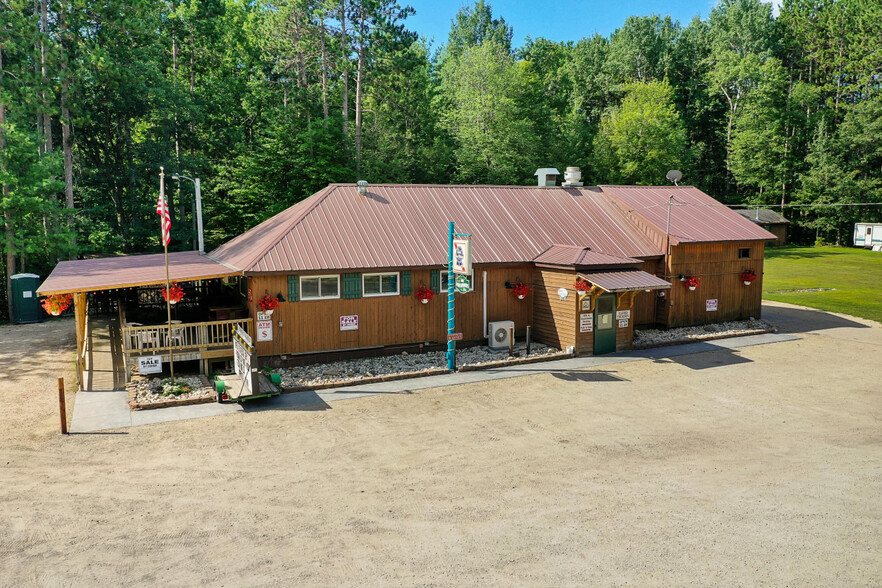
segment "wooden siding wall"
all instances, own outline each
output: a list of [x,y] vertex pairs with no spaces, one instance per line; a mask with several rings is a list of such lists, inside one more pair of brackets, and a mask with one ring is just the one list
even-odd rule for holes
[[[541,268],[534,268],[533,319],[537,341],[562,349],[571,346],[576,346],[578,296],[573,287],[576,280],[576,270],[560,270]],[[562,302],[557,293],[558,289],[563,287],[569,291],[568,299]]]
[[[413,294],[345,299],[282,302],[273,314],[274,341],[255,343],[259,356],[280,355],[429,342],[446,343],[447,292],[437,295],[428,304],[422,304]],[[516,337],[522,336],[532,319],[532,294],[523,300],[518,300],[504,285],[506,281],[513,283],[518,280],[529,284],[532,278],[532,266],[475,267],[475,288],[472,292],[456,295],[456,331],[462,332],[466,341],[484,340],[483,325],[482,271],[487,270],[488,321],[511,320],[515,322]],[[252,317],[256,317],[256,303],[264,295],[281,293],[288,300],[288,274],[266,274],[251,276],[248,281],[253,293],[253,300],[247,303]],[[431,287],[431,269],[411,269],[412,293],[421,285]],[[359,329],[355,331],[340,331],[339,318],[345,315],[359,315]],[[333,274],[325,271],[297,274],[301,276]],[[396,268],[382,271],[403,271]]]
[[[686,245],[673,246],[669,272],[672,288],[669,294],[668,327],[704,324],[743,319],[751,317],[760,318],[761,312],[764,242],[736,242]],[[676,277],[680,275],[694,275],[701,278],[701,284],[692,292]],[[750,286],[745,286],[740,278],[741,271],[751,269],[759,276]],[[706,311],[706,301],[710,299],[718,299],[718,311]],[[750,259],[738,259],[739,251],[743,248],[750,248]]]
[[[635,296],[632,311],[633,322],[638,326],[651,326],[656,324],[656,319],[658,300],[658,291],[645,292],[640,290]],[[648,273],[655,275],[664,276],[664,258],[644,261],[642,270]]]

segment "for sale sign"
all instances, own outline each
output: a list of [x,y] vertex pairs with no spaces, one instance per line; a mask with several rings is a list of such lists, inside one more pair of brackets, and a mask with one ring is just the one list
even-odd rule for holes
[[162,369],[162,358],[161,355],[138,357],[139,367],[139,373],[144,374],[161,373]]
[[340,330],[342,331],[359,330],[359,322],[358,315],[347,315],[343,316],[340,316]]
[[718,299],[707,299],[706,302],[706,311],[709,312],[717,311],[718,309]]

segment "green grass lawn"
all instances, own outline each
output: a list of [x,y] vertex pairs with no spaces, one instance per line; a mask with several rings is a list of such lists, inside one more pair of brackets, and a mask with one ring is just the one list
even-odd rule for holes
[[[789,247],[766,249],[763,283],[763,298],[771,300],[801,305],[829,311],[837,312],[882,322],[882,252],[851,248],[823,247]],[[790,290],[832,288],[833,290],[806,292],[789,291]]]

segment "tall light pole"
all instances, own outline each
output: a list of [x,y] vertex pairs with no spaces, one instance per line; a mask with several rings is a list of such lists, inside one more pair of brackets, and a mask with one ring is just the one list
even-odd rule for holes
[[204,243],[203,228],[202,211],[201,188],[200,178],[196,178],[194,179],[181,174],[176,174],[171,177],[176,180],[185,179],[194,183],[195,188],[196,210],[198,241],[198,250],[200,253],[204,253]]

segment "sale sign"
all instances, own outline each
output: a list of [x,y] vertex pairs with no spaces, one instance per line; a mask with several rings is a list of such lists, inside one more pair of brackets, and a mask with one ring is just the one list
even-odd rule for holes
[[346,315],[344,316],[340,316],[340,331],[358,330],[359,326],[358,315]]

